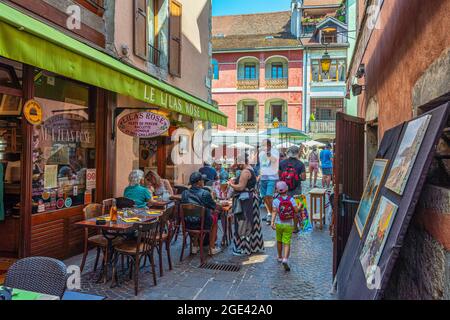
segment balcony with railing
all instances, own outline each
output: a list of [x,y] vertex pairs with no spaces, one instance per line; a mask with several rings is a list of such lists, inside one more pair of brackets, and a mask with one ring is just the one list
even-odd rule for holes
[[254,122],[238,122],[237,125],[237,129],[240,130],[257,130],[258,128],[258,123],[253,121]]
[[156,67],[160,67],[161,65],[160,56],[161,58],[161,51],[157,49],[157,48],[150,44],[148,45],[149,49],[149,62],[156,66]]
[[265,79],[265,85],[266,89],[284,89],[288,88],[288,77],[277,77],[271,78],[273,77],[269,77]]
[[258,89],[259,87],[259,79],[257,78],[251,78],[239,77],[237,80],[237,89],[244,90],[254,89]]
[[336,131],[336,120],[316,120],[314,121],[310,121],[310,132],[313,133],[335,133]]

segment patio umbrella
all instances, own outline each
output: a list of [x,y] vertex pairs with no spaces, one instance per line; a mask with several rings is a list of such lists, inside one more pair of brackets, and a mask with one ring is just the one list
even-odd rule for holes
[[241,149],[254,149],[255,147],[245,143],[241,142],[237,142],[237,143],[229,145],[228,148]]
[[276,149],[289,148],[293,146],[297,146],[299,145],[291,142],[286,142],[286,141],[282,143],[275,146]]
[[303,143],[302,143],[304,146],[311,147],[315,146],[319,148],[325,146],[325,144],[317,141],[311,140]]
[[212,142],[211,147],[212,149],[219,148],[219,146],[213,143]]
[[262,133],[262,135],[265,135],[269,137],[279,137],[281,141],[289,142],[290,138],[292,137],[299,138],[305,140],[310,140],[310,137],[304,132],[300,130],[286,127],[284,126],[280,126],[277,128],[273,128],[269,129]]

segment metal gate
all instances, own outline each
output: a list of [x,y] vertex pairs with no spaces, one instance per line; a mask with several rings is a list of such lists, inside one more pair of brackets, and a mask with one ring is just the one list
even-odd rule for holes
[[336,132],[333,183],[334,181],[334,192],[333,215],[332,227],[333,243],[333,277],[336,273],[350,232],[351,231],[358,205],[363,192],[364,184],[364,132],[365,120],[342,113],[337,113],[336,120]]

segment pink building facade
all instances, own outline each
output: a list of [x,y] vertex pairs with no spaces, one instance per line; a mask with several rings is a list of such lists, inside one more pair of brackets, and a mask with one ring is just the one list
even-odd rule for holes
[[275,118],[283,125],[293,128],[302,130],[302,107],[303,51],[299,50],[272,51],[219,53],[213,53],[213,64],[216,68],[213,80],[213,99],[221,111],[229,117],[227,129],[219,126],[219,130],[243,131],[248,130],[259,130],[270,128]]

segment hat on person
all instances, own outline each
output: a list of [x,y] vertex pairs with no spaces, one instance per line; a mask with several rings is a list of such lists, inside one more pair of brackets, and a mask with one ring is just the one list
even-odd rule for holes
[[205,181],[207,180],[207,176],[205,175],[203,175],[199,172],[193,172],[190,177],[189,182],[190,185],[193,185],[200,181]]
[[289,188],[288,187],[287,183],[284,181],[278,181],[276,185],[277,192],[282,193],[283,193],[287,192]]
[[287,154],[287,156],[293,158],[298,157],[300,150],[298,146],[292,146],[288,149]]

